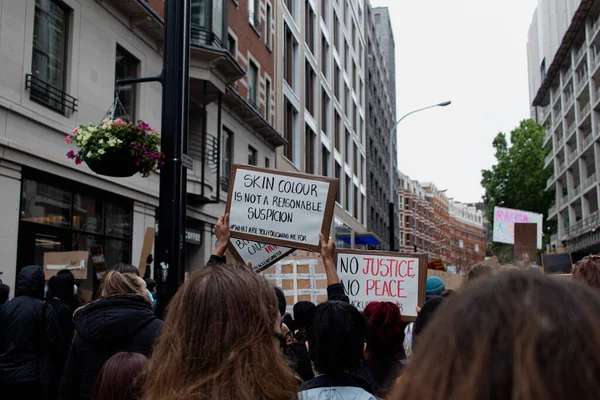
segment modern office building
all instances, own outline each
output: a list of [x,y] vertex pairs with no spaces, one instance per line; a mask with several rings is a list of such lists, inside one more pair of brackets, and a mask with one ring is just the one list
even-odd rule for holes
[[[87,250],[94,244],[102,245],[107,264],[120,262],[139,263],[146,228],[157,228],[159,174],[148,177],[111,178],[93,173],[85,164],[77,165],[65,156],[71,148],[64,139],[80,123],[101,122],[114,100],[116,79],[159,75],[162,69],[163,23],[163,2],[139,0],[20,0],[4,2],[0,8],[0,215],[4,225],[0,233],[1,279],[13,288],[18,268],[33,264],[42,265],[45,252]],[[275,149],[287,142],[274,128],[275,90],[277,79],[274,56],[276,3],[266,1],[192,0],[191,17],[190,115],[188,153],[193,159],[193,168],[187,175],[186,263],[189,269],[205,263],[214,248],[213,225],[224,211],[228,173],[233,162],[273,167],[276,160]],[[160,130],[162,90],[159,83],[119,86],[119,97],[130,120],[141,119]],[[91,291],[94,272],[88,267],[88,278],[81,286]]]
[[572,253],[587,254],[600,251],[600,215],[599,211],[600,145],[600,1],[562,0],[539,0],[529,31],[528,40],[529,87],[533,118],[547,128],[544,145],[550,152],[545,161],[545,166],[553,172],[545,189],[555,195],[555,203],[548,212],[548,219],[557,221],[558,233],[552,237],[551,244],[558,249],[563,248]]
[[367,199],[365,125],[365,61],[364,6],[362,1],[352,0],[279,0],[277,10],[277,44],[275,49],[277,61],[277,126],[287,142],[278,152],[277,168],[336,177],[340,183],[335,210],[334,231],[338,246],[348,247],[367,246],[376,242],[376,238],[367,233]]
[[[364,1],[365,12],[366,50],[366,129],[368,133],[366,145],[367,156],[366,160],[367,176],[367,226],[382,243],[377,248],[384,250],[397,250],[399,242],[398,236],[394,235],[394,243],[391,247],[389,236],[389,201],[395,202],[394,219],[397,214],[399,205],[390,196],[390,174],[396,174],[397,168],[397,135],[393,132],[391,143],[390,139],[396,120],[395,92],[396,88],[394,65],[388,63],[395,59],[394,41],[388,9],[384,8],[371,8],[368,0]],[[396,193],[396,179],[392,179],[392,193]],[[389,154],[392,150],[393,166],[389,166]],[[399,230],[394,228],[395,233]]]

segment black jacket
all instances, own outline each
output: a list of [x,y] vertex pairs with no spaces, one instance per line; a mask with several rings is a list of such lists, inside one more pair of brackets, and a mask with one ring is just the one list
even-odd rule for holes
[[29,266],[20,270],[17,279],[15,298],[3,305],[0,309],[0,386],[32,382],[40,382],[40,369],[45,352],[50,353],[50,358],[54,357],[56,349],[61,338],[56,316],[52,307],[45,305],[43,301],[45,279],[42,268],[37,266]]
[[162,321],[156,318],[153,308],[144,297],[137,295],[120,295],[97,300],[78,310],[74,316],[76,332],[65,367],[59,390],[59,399],[89,399],[96,379],[102,367],[107,360],[118,352],[135,352],[147,355],[151,352],[153,344],[162,326]]

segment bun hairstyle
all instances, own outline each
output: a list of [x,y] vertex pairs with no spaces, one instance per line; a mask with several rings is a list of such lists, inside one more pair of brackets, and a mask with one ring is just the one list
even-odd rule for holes
[[367,305],[363,312],[367,326],[366,337],[367,348],[370,356],[377,360],[384,361],[398,356],[398,351],[402,350],[402,344],[404,340],[404,334],[403,325],[399,308],[395,303],[389,302],[372,302]]
[[107,272],[102,281],[101,297],[106,297],[124,294],[135,294],[144,295],[145,293],[143,288],[138,281],[139,277],[130,273],[121,273],[115,270],[112,270]]

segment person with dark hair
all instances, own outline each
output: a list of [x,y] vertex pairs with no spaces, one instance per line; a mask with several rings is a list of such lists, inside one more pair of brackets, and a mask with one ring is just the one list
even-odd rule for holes
[[363,312],[367,325],[366,332],[366,341],[365,362],[362,368],[358,371],[358,375],[367,380],[373,389],[375,394],[380,397],[385,397],[393,387],[395,381],[401,373],[403,365],[402,360],[406,359],[402,345],[404,338],[403,324],[399,307],[393,302],[370,302]]
[[416,347],[419,338],[422,333],[425,329],[430,323],[433,319],[437,309],[441,305],[444,300],[444,297],[438,296],[430,296],[421,309],[417,316],[416,320],[412,329],[412,339],[411,344],[413,352]]
[[76,334],[71,347],[59,388],[59,396],[61,400],[89,399],[96,379],[103,365],[110,357],[119,352],[133,352],[149,355],[162,326],[162,321],[156,318],[152,304],[147,294],[145,282],[138,276],[132,273],[121,273],[113,269],[104,274],[102,285],[101,297],[79,309],[74,316]]
[[596,289],[600,289],[600,255],[591,255],[584,258],[576,264],[573,270],[573,280],[576,281],[581,282],[591,287]]
[[137,275],[138,277],[140,276],[139,269],[133,265],[126,263],[122,262],[116,264],[112,266],[111,270],[114,270],[119,272],[122,274],[128,273]]
[[80,300],[76,295],[75,291],[76,285],[74,276],[71,271],[65,269],[59,271],[55,277],[50,278],[54,280],[53,289],[49,287],[51,297],[55,297],[61,300],[67,304],[72,314],[80,307],[83,305]]
[[445,399],[478,400],[483,399],[560,400],[567,399],[590,400],[600,398],[600,302],[597,291],[583,285],[562,281],[537,273],[505,272],[470,283],[461,289],[461,293],[448,299],[422,336],[413,360],[408,365],[395,391],[389,398],[393,400],[434,400]]
[[181,287],[169,305],[163,330],[148,364],[143,398],[147,400],[186,399],[285,400],[297,399],[297,381],[280,348],[281,329],[281,318],[278,302],[272,285],[262,276],[255,273],[245,265],[234,264],[230,265],[214,265],[195,269]]
[[278,301],[278,308],[283,322],[283,317],[286,315],[287,303],[285,295],[282,289],[276,286],[274,286],[274,290]]
[[7,285],[2,283],[1,279],[0,282],[0,307],[6,303],[8,301],[10,292],[10,287]]
[[61,335],[61,340],[56,353],[56,368],[53,372],[56,377],[53,381],[53,385],[51,389],[55,399],[58,392],[58,384],[62,375],[65,363],[67,358],[74,333],[73,313],[70,308],[68,303],[62,299],[72,297],[73,289],[73,280],[68,278],[72,276],[62,274],[51,277],[48,281],[48,290],[46,296],[46,302],[54,309]]
[[151,278],[145,278],[144,281],[145,281],[147,290],[149,294],[154,307],[156,309],[157,300],[156,293],[156,287],[157,285],[155,280]]
[[61,337],[56,315],[52,307],[43,301],[45,280],[42,268],[38,266],[26,266],[19,271],[16,284],[15,298],[0,308],[0,396],[3,400],[24,399],[37,399],[51,397],[51,388],[54,384],[51,373],[55,367],[56,353]]
[[371,400],[375,399],[372,389],[367,381],[355,374],[362,364],[366,330],[365,320],[359,311],[353,306],[345,302],[337,301],[328,301],[318,305],[308,329],[308,349],[317,377],[300,385],[299,400],[336,399],[352,399]]
[[307,328],[310,322],[314,315],[316,309],[316,305],[309,301],[300,301],[294,305],[293,309],[294,321],[294,329],[296,330],[294,336],[296,341],[304,345],[307,339]]
[[119,352],[110,358],[103,366],[96,380],[92,394],[91,400],[140,400],[143,389],[143,371],[149,359],[144,354],[129,352]]
[[298,375],[304,382],[314,378],[314,374],[311,363],[309,353],[306,346],[307,336],[307,328],[314,315],[316,307],[312,302],[302,301],[295,304],[293,308],[294,317],[292,322],[294,341],[287,349],[286,353],[291,363],[292,367]]

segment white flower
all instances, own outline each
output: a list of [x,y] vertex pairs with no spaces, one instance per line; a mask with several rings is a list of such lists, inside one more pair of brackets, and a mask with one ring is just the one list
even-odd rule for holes
[[105,150],[103,149],[99,149],[98,152],[98,154],[102,155],[105,154]]
[[102,139],[100,139],[98,143],[100,144],[104,144],[104,140]]
[[93,152],[91,151],[89,151],[86,156],[89,158],[91,158],[93,156]]

